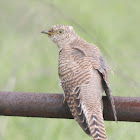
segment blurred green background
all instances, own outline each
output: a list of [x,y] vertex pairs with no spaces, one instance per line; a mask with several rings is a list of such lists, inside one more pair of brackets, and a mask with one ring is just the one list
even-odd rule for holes
[[[65,24],[73,26],[76,31],[82,37],[88,41],[98,45],[102,53],[114,70],[115,76],[109,75],[113,95],[118,96],[139,96],[140,84],[139,80],[140,80],[140,32],[139,28],[140,24],[140,1],[138,0],[130,1],[132,0],[120,0],[116,1],[108,0],[90,0],[86,1],[76,0],[55,0],[51,1],[43,0],[40,1],[36,0],[23,0],[25,1],[17,0],[0,0],[0,80],[0,90],[5,91],[43,92],[52,93],[62,93],[63,91],[59,85],[58,70],[57,71],[58,63],[58,49],[45,35],[40,33],[43,29],[49,29],[52,25],[59,24]],[[92,138],[87,136],[74,120],[54,119],[31,118],[15,117],[0,117],[0,140],[92,140]],[[140,127],[139,123],[119,122],[117,124],[114,122],[105,122],[107,134],[109,140],[140,140]]]

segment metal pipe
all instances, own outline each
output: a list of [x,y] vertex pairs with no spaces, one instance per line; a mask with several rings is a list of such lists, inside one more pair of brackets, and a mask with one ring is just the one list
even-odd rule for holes
[[[63,105],[63,95],[61,94],[55,94],[39,93],[19,92],[11,92],[1,91],[0,94],[0,115],[9,116],[17,116],[32,117],[36,117],[55,118],[64,118],[71,119],[73,118],[67,106],[68,105]],[[118,121],[140,122],[140,97],[114,97],[116,109],[117,113]],[[109,103],[107,97],[103,96],[104,108],[104,119],[110,121],[114,121],[113,116],[110,104]]]

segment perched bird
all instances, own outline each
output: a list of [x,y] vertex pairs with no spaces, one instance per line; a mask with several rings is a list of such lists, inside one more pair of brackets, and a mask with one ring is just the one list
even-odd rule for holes
[[46,31],[42,31],[42,33],[48,34],[49,38],[55,43],[56,43],[59,49],[59,65],[58,67],[59,75],[64,93],[64,102],[66,101],[69,107],[72,114],[76,120],[82,128],[86,133],[94,138],[94,140],[107,140],[104,124],[103,114],[103,110],[102,97],[104,90],[111,104],[115,120],[117,121],[116,112],[113,98],[111,94],[110,86],[108,81],[107,72],[108,66],[105,60],[97,46],[90,44],[83,39],[77,35],[72,26],[60,25],[54,25],[50,30]]

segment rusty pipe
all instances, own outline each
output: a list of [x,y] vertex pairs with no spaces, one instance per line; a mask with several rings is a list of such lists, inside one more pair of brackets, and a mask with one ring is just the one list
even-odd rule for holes
[[[67,106],[62,104],[63,100],[63,95],[61,94],[55,94],[39,93],[19,92],[12,92],[0,91],[0,115],[9,116],[17,116],[32,117],[36,117],[55,118],[62,118],[71,119],[73,118]],[[116,108],[117,113],[118,121],[140,122],[140,97],[114,97]],[[106,96],[103,97],[104,109],[104,119],[109,121],[113,121],[113,115],[111,109],[111,107]]]

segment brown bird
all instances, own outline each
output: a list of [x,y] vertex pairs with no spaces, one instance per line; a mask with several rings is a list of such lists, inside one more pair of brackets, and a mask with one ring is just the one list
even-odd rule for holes
[[48,34],[49,38],[55,43],[56,43],[59,49],[59,76],[61,80],[61,84],[64,91],[64,101],[66,101],[69,107],[72,114],[76,120],[82,128],[86,133],[94,138],[94,140],[107,140],[105,129],[104,125],[102,97],[104,90],[111,104],[115,120],[117,121],[116,112],[113,98],[111,94],[110,86],[108,81],[107,72],[108,66],[105,60],[97,46],[90,44],[83,39],[77,35],[73,28],[74,27],[63,25],[55,25],[48,31],[42,31],[42,33]]

